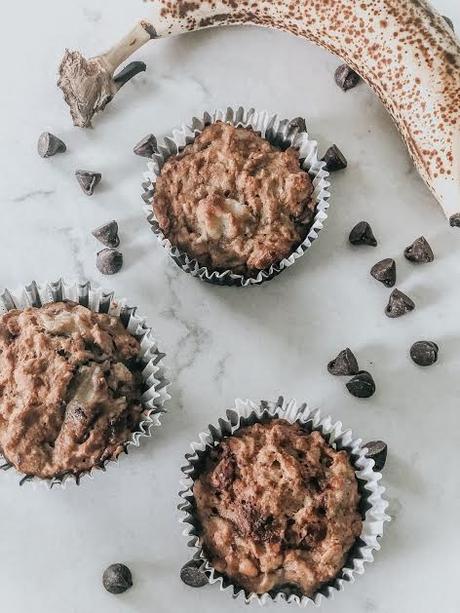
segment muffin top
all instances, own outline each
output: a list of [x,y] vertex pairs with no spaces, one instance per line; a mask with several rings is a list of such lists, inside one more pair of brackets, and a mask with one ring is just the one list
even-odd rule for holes
[[314,215],[313,187],[308,174],[300,168],[298,152],[291,148],[281,151],[250,129],[236,127],[217,121],[205,128],[192,144],[186,146],[181,153],[166,160],[156,184],[153,205],[153,209],[161,229],[170,242],[204,265],[220,271],[229,269],[238,273],[253,273],[277,263],[291,254],[304,239]]
[[139,352],[139,342],[126,331],[118,318],[93,312],[82,306],[69,302],[56,302],[41,307],[9,311],[0,318],[0,449],[8,461],[24,474],[47,478],[59,476],[69,472],[77,474],[118,455],[139,423],[142,409],[140,398],[142,391],[141,363],[137,359]]
[[346,451],[335,451],[317,431],[308,434],[299,425],[277,419],[241,428],[209,452],[203,470],[195,482],[193,489],[201,532],[200,538],[208,560],[216,570],[226,575],[233,582],[252,592],[263,593],[288,584],[296,586],[305,595],[312,596],[322,584],[333,579],[344,565],[347,553],[361,532],[362,520],[358,507],[360,499],[355,473]]

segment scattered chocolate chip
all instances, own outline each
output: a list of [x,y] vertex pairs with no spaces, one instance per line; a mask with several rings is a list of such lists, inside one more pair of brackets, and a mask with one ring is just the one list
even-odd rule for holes
[[327,368],[329,373],[333,375],[341,375],[345,376],[354,375],[359,372],[359,368],[358,363],[351,349],[347,348],[342,350],[335,359],[329,362]]
[[113,220],[101,226],[92,231],[92,235],[102,243],[108,247],[115,248],[119,246],[120,242],[118,234],[118,226],[117,221]]
[[191,560],[182,567],[180,571],[180,577],[183,582],[187,585],[191,587],[198,588],[203,587],[208,584],[208,578],[203,568],[203,561],[199,560]]
[[396,280],[396,264],[394,259],[390,258],[386,258],[376,263],[371,269],[370,272],[371,276],[382,283],[387,287],[394,287]]
[[374,465],[373,470],[380,472],[383,468],[385,464],[387,456],[387,444],[383,441],[377,440],[375,441],[370,441],[363,446],[368,449],[366,456],[370,459],[374,459]]
[[113,594],[120,594],[126,591],[133,585],[131,570],[123,564],[117,563],[109,566],[103,573],[103,587],[109,592]]
[[388,317],[392,318],[396,318],[401,316],[415,309],[415,303],[405,294],[398,289],[394,289],[391,294],[387,305],[385,309],[385,313]]
[[137,155],[150,158],[158,151],[157,146],[157,139],[153,134],[149,134],[138,142],[133,149],[133,152]]
[[346,64],[340,64],[335,71],[334,76],[336,84],[344,91],[354,88],[359,82],[361,80],[359,75],[351,68]]
[[373,247],[377,246],[377,241],[370,226],[368,222],[364,221],[361,221],[354,226],[349,235],[349,242],[354,245],[368,245]]
[[460,227],[460,213],[456,213],[456,214],[451,215],[449,219],[450,225],[452,227]]
[[304,132],[307,130],[306,123],[305,119],[301,117],[296,117],[289,121],[289,127],[292,128],[297,128],[299,131]]
[[354,377],[347,382],[346,386],[348,390],[353,396],[361,398],[367,398],[371,396],[375,393],[376,388],[375,383],[372,376],[369,372],[362,370],[357,373]]
[[107,248],[102,250],[97,253],[96,265],[98,269],[102,274],[107,275],[111,275],[116,273],[122,268],[123,262],[123,257],[121,252],[115,249]]
[[437,361],[439,349],[437,344],[432,341],[418,341],[413,344],[410,349],[410,355],[412,359],[417,365],[422,366],[428,366],[432,365]]
[[40,136],[38,140],[37,147],[38,153],[42,158],[46,158],[51,157],[58,153],[66,152],[66,146],[64,142],[60,139],[51,133],[47,132],[43,132]]
[[337,145],[333,144],[326,152],[322,159],[326,164],[326,169],[330,172],[338,171],[347,167],[347,161]]
[[91,196],[93,193],[95,188],[101,180],[103,174],[96,172],[83,170],[79,170],[75,171],[75,175],[79,184],[86,195]]
[[448,17],[444,15],[442,15],[443,19],[445,20],[448,25],[452,30],[453,31],[455,30],[454,25],[451,19]]
[[413,243],[404,250],[404,255],[406,259],[412,262],[419,263],[428,263],[434,261],[434,255],[432,250],[428,242],[422,235],[421,237],[417,238]]

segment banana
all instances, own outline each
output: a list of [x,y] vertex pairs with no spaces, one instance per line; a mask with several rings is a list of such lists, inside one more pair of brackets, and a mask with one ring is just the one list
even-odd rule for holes
[[61,63],[58,83],[70,108],[74,124],[83,127],[90,126],[93,115],[104,108],[128,79],[126,68],[121,79],[115,74],[118,67],[145,43],[153,39],[209,27],[229,25],[256,25],[279,29],[307,39],[336,54],[362,77],[380,98],[397,125],[418,171],[442,207],[452,226],[460,227],[460,46],[452,30],[443,18],[435,12],[425,0],[153,0],[151,19],[141,21],[114,47],[100,56],[87,60],[78,52],[67,51]]

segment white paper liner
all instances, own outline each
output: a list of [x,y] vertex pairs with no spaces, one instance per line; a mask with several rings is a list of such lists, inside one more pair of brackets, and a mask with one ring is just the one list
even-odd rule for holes
[[[344,430],[341,421],[334,422],[330,416],[321,417],[319,410],[309,411],[305,403],[298,406],[295,401],[285,402],[281,396],[276,403],[264,401],[257,403],[247,400],[236,399],[234,409],[226,410],[226,418],[219,419],[217,425],[209,425],[208,430],[199,434],[198,441],[191,444],[192,452],[185,455],[187,462],[181,469],[186,477],[181,483],[183,487],[179,494],[182,502],[177,506],[182,515],[180,522],[186,525],[183,535],[191,538],[187,545],[194,550],[193,559],[203,560],[203,567],[211,584],[217,583],[222,591],[229,592],[233,598],[242,599],[247,604],[255,601],[262,605],[270,601],[294,603],[304,607],[313,604],[318,607],[324,598],[331,599],[337,591],[342,591],[346,583],[353,583],[356,575],[364,574],[364,563],[373,561],[374,557],[373,553],[380,549],[379,538],[383,535],[384,523],[391,518],[385,513],[388,503],[383,497],[385,488],[378,484],[383,475],[373,470],[374,461],[366,457],[367,449],[363,446],[362,439],[354,439],[351,430]],[[293,423],[298,422],[306,427],[309,431],[319,430],[332,447],[348,452],[358,480],[361,499],[361,510],[364,516],[361,534],[350,551],[345,565],[337,577],[321,587],[312,598],[301,595],[298,590],[280,589],[259,595],[232,583],[229,578],[216,571],[207,560],[199,539],[199,523],[194,514],[193,482],[200,472],[200,461],[204,453],[240,428],[266,419],[281,418]]]
[[[57,281],[40,284],[33,281],[28,285],[13,291],[6,289],[0,294],[0,316],[12,309],[20,309],[65,300],[69,300],[80,304],[95,312],[106,313],[120,318],[126,329],[140,341],[140,358],[146,364],[142,373],[145,390],[141,398],[144,409],[138,431],[132,432],[132,437],[126,444],[125,453],[130,446],[139,447],[142,438],[150,437],[152,428],[161,426],[160,415],[165,412],[164,404],[170,397],[167,389],[169,385],[163,363],[164,353],[161,353],[151,328],[147,326],[145,319],[137,314],[137,307],[128,306],[127,300],[123,298],[119,299],[114,297],[114,292],[105,290],[88,282],[84,283],[66,283],[62,278]],[[107,464],[118,464],[120,458],[106,460],[103,463],[77,475],[70,473],[50,479],[44,479],[20,473],[12,465],[0,452],[0,468],[4,470],[12,469],[18,474],[20,486],[29,481],[33,484],[44,484],[50,489],[57,485],[65,487],[67,483],[72,482],[78,485],[83,477],[92,477],[95,470],[106,470]]]
[[[142,196],[145,203],[144,211],[153,232],[161,244],[180,268],[195,277],[214,284],[245,287],[261,283],[274,277],[283,270],[293,265],[310,247],[317,238],[327,216],[329,193],[329,174],[325,167],[325,163],[319,160],[317,142],[310,139],[307,132],[299,130],[297,123],[279,119],[277,115],[272,115],[265,111],[258,112],[251,108],[247,110],[242,107],[234,108],[215,110],[212,114],[205,112],[201,118],[194,117],[189,125],[184,125],[174,130],[158,147],[158,151],[148,163],[148,170],[144,175],[145,181],[142,185],[144,192]],[[218,272],[200,264],[196,259],[190,257],[183,251],[171,243],[161,230],[152,209],[155,185],[163,165],[169,157],[178,153],[187,145],[193,142],[206,126],[218,120],[237,126],[250,127],[274,145],[285,147],[290,146],[298,150],[302,168],[309,173],[314,189],[312,197],[315,202],[315,215],[311,226],[304,240],[291,255],[275,265],[261,271],[254,277],[237,274],[229,270]]]

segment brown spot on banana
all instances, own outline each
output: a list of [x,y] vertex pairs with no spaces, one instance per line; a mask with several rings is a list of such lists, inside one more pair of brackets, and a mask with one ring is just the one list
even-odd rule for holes
[[80,126],[90,125],[93,114],[104,108],[119,89],[113,79],[116,68],[136,50],[151,39],[219,25],[249,24],[280,29],[308,39],[337,55],[357,72],[379,96],[396,123],[418,170],[454,227],[460,216],[460,44],[444,19],[422,0],[154,0],[151,19],[142,21],[117,45],[101,56],[86,61],[78,52],[67,52],[61,64],[59,84],[70,107],[74,123]]

